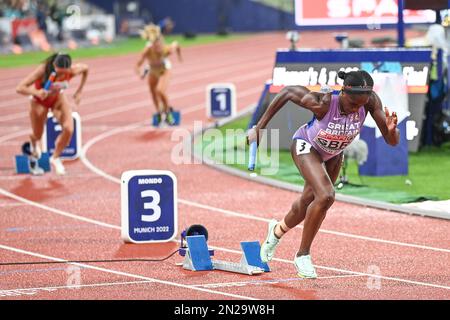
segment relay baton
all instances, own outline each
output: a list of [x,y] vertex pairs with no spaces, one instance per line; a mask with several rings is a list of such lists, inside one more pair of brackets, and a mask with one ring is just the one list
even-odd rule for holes
[[250,171],[254,171],[256,162],[257,148],[257,141],[255,141],[250,144],[250,153],[249,157],[248,170]]
[[50,88],[56,77],[56,72],[52,72],[49,78],[45,84],[43,89],[47,91],[49,91]]

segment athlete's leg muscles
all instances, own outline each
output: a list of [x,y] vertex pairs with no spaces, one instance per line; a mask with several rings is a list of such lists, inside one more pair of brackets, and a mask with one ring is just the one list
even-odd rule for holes
[[297,167],[304,178],[307,185],[312,189],[313,199],[307,206],[304,221],[304,227],[302,235],[302,239],[298,255],[304,255],[309,254],[312,243],[326,215],[327,210],[330,208],[334,201],[335,196],[333,184],[327,172],[326,167],[317,151],[312,148],[310,153],[298,155],[295,152],[295,147],[292,148],[293,160]]
[[159,78],[151,74],[149,76],[149,87],[152,99],[155,107],[158,113],[160,113],[162,112],[159,101],[159,96],[157,91],[158,81],[159,83]]
[[34,151],[37,144],[39,144],[42,137],[45,124],[47,116],[48,109],[40,104],[33,100],[32,100],[30,104],[29,110],[32,132],[30,135],[30,141]]
[[55,150],[53,154],[53,158],[58,158],[64,149],[70,142],[74,129],[73,121],[72,112],[70,105],[67,99],[64,94],[60,94],[57,102],[54,107],[54,115],[58,121],[62,128],[62,132],[61,132],[55,142]]
[[157,88],[157,93],[161,102],[162,102],[163,109],[164,113],[169,111],[169,104],[168,100],[167,91],[168,86],[170,77],[170,72],[171,71],[167,70],[161,75]]

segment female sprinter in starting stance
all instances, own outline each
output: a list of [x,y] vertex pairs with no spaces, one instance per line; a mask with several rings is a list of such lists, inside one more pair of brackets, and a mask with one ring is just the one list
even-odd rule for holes
[[[20,82],[16,89],[17,93],[29,96],[31,96],[31,100],[29,112],[31,121],[32,131],[30,138],[32,155],[39,159],[41,155],[41,139],[47,119],[47,112],[52,111],[62,128],[62,132],[59,135],[55,143],[55,150],[50,158],[50,162],[59,176],[65,174],[65,169],[60,158],[60,154],[69,143],[74,129],[71,107],[66,97],[63,93],[68,87],[69,82],[75,75],[82,75],[82,79],[78,88],[73,96],[76,104],[80,104],[82,90],[86,81],[88,73],[88,66],[84,64],[76,64],[72,66],[72,61],[70,55],[58,53],[51,56],[33,72]],[[51,76],[54,77],[52,84],[48,90],[43,89],[45,85]],[[33,172],[33,174],[42,174],[42,172]]]
[[169,45],[166,45],[159,26],[150,24],[141,32],[141,36],[149,42],[141,55],[135,67],[135,71],[137,75],[142,77],[140,68],[146,59],[149,65],[149,70],[145,70],[149,73],[148,82],[153,102],[158,112],[158,124],[161,122],[162,114],[165,113],[165,121],[170,125],[174,125],[174,119],[170,109],[167,94],[167,90],[170,74],[171,64],[168,57],[173,51],[177,52],[178,59],[181,63],[182,60],[180,47],[176,41]]
[[382,109],[382,102],[376,93],[372,91],[374,81],[366,71],[354,71],[347,73],[340,71],[338,77],[344,80],[343,86],[339,94],[311,92],[303,86],[289,86],[284,88],[275,98],[256,126],[248,132],[248,139],[250,143],[260,138],[259,131],[265,128],[270,120],[289,100],[313,112],[314,116],[311,121],[298,129],[294,135],[291,152],[294,162],[305,181],[303,193],[292,205],[290,210],[281,222],[275,220],[269,221],[268,234],[261,248],[260,257],[265,263],[273,258],[276,247],[285,233],[305,220],[300,247],[294,258],[294,264],[300,277],[316,279],[317,275],[310,256],[310,249],[313,241],[325,217],[335,198],[334,184],[339,174],[343,158],[343,151],[359,133],[364,122],[366,115],[370,113],[388,144],[394,146],[398,144],[400,138],[397,126],[397,116],[394,111],[391,115],[387,108]]

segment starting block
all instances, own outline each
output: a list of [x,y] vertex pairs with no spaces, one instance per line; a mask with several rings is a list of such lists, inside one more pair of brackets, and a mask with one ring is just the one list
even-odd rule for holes
[[[181,113],[172,109],[171,109],[170,113],[171,113],[174,119],[174,123],[173,126],[177,126],[180,125],[181,119]],[[152,117],[152,124],[154,127],[158,127],[160,124],[162,122],[166,120],[162,118],[160,123],[158,123],[158,113],[154,113]]]
[[269,266],[261,261],[260,256],[260,245],[258,241],[246,242],[241,242],[241,248],[243,252],[243,255],[239,263],[211,259],[211,251],[213,250],[208,249],[206,239],[204,235],[195,235],[186,237],[187,248],[185,250],[184,260],[182,265],[184,269],[194,271],[219,270],[250,275],[255,275],[270,271]]
[[[23,154],[15,156],[15,169],[16,173],[21,174],[30,174],[30,166],[36,165],[36,161],[31,158],[31,155],[29,142],[27,142],[22,145],[22,150]],[[51,171],[49,159],[49,154],[45,151],[38,160],[37,165],[45,171],[43,172],[47,172]]]

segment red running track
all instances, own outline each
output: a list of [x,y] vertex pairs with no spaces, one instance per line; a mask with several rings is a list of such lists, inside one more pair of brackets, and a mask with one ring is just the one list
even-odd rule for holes
[[[179,196],[179,230],[197,222],[205,225],[210,233],[209,245],[215,247],[217,259],[239,261],[239,241],[264,239],[269,218],[282,218],[298,194],[230,176],[201,164],[177,165],[171,161],[172,148],[177,142],[171,140],[172,130],[155,130],[148,126],[152,108],[146,86],[133,76],[132,69],[136,56],[88,60],[91,74],[81,107],[76,108],[83,120],[83,142],[86,153],[84,159],[67,163],[68,175],[60,178],[52,173],[41,177],[20,176],[13,174],[12,158],[28,134],[27,100],[14,94],[15,83],[31,68],[0,71],[0,154],[1,158],[0,197],[0,262],[59,260],[64,259],[100,259],[162,257],[177,249],[177,243],[150,245],[124,244],[120,238],[120,190],[118,179],[123,171],[134,169],[169,169],[177,176]],[[151,263],[114,263],[67,265],[62,264],[11,266],[0,266],[0,299],[374,299],[450,299],[450,221],[411,216],[336,202],[330,210],[315,241],[312,254],[320,277],[314,281],[297,278],[292,260],[299,244],[301,228],[296,228],[284,237],[272,265],[273,272],[254,277],[217,271],[209,272],[189,272],[175,265],[182,260],[177,255],[163,262]],[[257,101],[265,80],[271,76],[275,48],[287,46],[283,34],[264,34],[247,39],[183,49],[185,64],[174,63],[170,93],[171,103],[183,113],[183,128],[192,130],[194,120],[205,120],[204,91],[207,84],[214,82],[232,82],[236,84],[239,110]],[[328,33],[303,33],[302,44],[317,47],[332,40]],[[72,288],[78,278],[82,282],[76,289]]]

